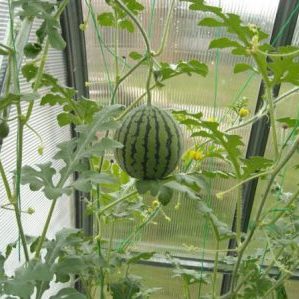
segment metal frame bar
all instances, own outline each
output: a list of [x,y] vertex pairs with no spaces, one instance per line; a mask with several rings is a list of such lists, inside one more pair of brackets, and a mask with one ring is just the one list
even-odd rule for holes
[[[78,28],[83,22],[83,12],[81,2],[81,0],[73,0],[70,1],[61,17],[61,24],[63,36],[67,44],[65,51],[65,55],[67,67],[67,82],[69,86],[73,86],[78,91],[77,98],[83,96],[89,99],[89,91],[85,83],[88,82],[88,75],[86,51],[85,39],[84,32]],[[87,196],[76,190],[74,198],[75,204],[75,226],[78,228],[83,228],[88,235],[92,234],[92,230],[93,224],[92,217],[84,216],[86,208],[82,198]],[[73,126],[71,129],[72,137],[77,136]],[[77,174],[75,174],[73,179],[77,179]]]
[[[291,45],[298,16],[298,11],[293,15],[291,20],[284,30],[284,34],[279,36],[276,40],[276,37],[282,27],[291,14],[298,3],[298,0],[288,0],[290,1],[280,0],[276,15],[273,29],[270,41],[270,44],[274,46],[282,46]],[[264,156],[267,144],[270,129],[270,125],[267,115],[255,123],[253,125],[251,131],[246,154],[246,158],[249,158],[253,156]],[[254,179],[244,185],[242,197],[243,197],[243,205],[242,209],[243,213],[243,217],[241,227],[242,231],[246,233],[248,228],[258,183],[258,179]],[[226,294],[229,290],[231,282],[231,275],[224,275],[222,283],[221,294]],[[261,82],[256,107],[256,112],[260,109],[263,103],[264,87],[263,82]],[[274,98],[278,96],[280,88],[280,84],[273,89]],[[230,240],[228,248],[232,249],[236,247],[235,240]],[[236,224],[236,211],[233,222],[233,229],[235,232]]]
[[[206,260],[198,259],[196,260],[177,257],[172,257],[179,261],[180,266],[185,267],[183,268],[197,270],[201,269],[205,272],[213,272],[214,268],[214,261],[210,260]],[[165,268],[174,268],[174,265],[166,258],[162,256],[152,257],[151,259],[147,260],[140,261],[139,264],[158,267]],[[218,273],[222,273],[226,276],[232,272],[233,265],[229,265],[219,261]],[[276,276],[279,274],[279,270],[277,267],[273,267],[269,273],[272,276]],[[289,278],[293,280],[299,281],[299,269]],[[266,266],[261,266],[261,268],[266,268]]]

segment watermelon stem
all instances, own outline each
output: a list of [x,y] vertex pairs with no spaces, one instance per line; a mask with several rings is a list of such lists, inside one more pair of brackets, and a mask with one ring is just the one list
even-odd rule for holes
[[152,52],[149,38],[147,35],[140,22],[128,7],[120,0],[115,0],[115,3],[128,15],[138,28],[140,32],[143,37],[146,47],[146,54],[149,65],[149,69],[148,76],[146,84],[147,98],[147,105],[151,107],[151,89],[150,87],[151,79],[153,71],[153,57],[156,53]]
[[151,56],[151,54],[149,58],[148,57],[149,67],[148,76],[146,84],[147,100],[147,106],[151,106],[151,101],[152,97],[151,90],[151,81],[153,70],[153,60]]
[[175,3],[175,0],[172,0],[168,13],[166,18],[165,25],[162,38],[160,47],[156,53],[155,52],[154,57],[160,56],[162,53],[164,49],[167,42],[168,36],[169,34],[170,22],[174,7]]
[[147,49],[147,53],[151,53],[151,48],[149,39],[146,33],[138,19],[136,17],[126,5],[120,0],[115,0],[116,4],[125,12],[128,14],[128,15],[136,25],[140,31],[140,32],[142,35]]

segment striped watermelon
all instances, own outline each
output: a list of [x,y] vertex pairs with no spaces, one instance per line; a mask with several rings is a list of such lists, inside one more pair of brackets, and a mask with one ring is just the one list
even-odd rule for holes
[[131,176],[140,179],[159,179],[164,177],[171,173],[176,168],[182,152],[182,134],[178,125],[174,119],[169,113],[149,104],[148,106],[141,106],[133,110],[125,117],[121,128],[116,131],[115,135],[115,139],[124,145],[124,147],[115,151],[115,158],[121,168]]

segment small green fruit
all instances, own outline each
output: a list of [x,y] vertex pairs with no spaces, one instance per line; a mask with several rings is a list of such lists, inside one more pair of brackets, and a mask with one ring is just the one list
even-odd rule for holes
[[5,138],[8,136],[9,132],[9,127],[6,121],[1,121],[0,124],[0,138],[4,139]]

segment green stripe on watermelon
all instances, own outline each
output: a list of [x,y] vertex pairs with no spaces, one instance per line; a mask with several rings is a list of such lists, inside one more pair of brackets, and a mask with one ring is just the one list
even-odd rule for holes
[[159,179],[164,177],[174,170],[180,158],[182,145],[182,135],[177,123],[168,112],[163,111],[154,106],[143,106],[135,109],[125,117],[122,127],[116,131],[115,138],[125,146],[115,151],[115,157],[121,168],[133,177],[141,179]]

